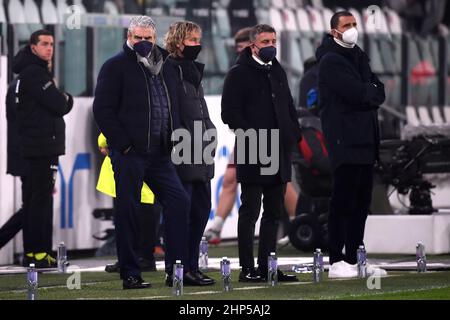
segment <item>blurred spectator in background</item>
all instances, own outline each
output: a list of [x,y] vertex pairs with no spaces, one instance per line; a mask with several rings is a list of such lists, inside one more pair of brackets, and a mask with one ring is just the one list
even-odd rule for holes
[[299,107],[307,109],[312,113],[318,117],[318,67],[317,62],[315,57],[311,57],[304,61],[304,72],[303,76],[300,81],[299,100]]
[[404,20],[404,30],[412,31],[419,34],[424,37],[430,34],[436,34],[448,35],[448,26],[446,26],[442,23],[446,12],[447,0],[386,0],[386,4],[400,15]]

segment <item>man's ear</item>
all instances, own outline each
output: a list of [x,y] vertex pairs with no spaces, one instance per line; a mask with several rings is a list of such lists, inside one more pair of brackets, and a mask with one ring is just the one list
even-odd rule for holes
[[38,53],[36,51],[36,45],[32,44],[31,46],[30,44],[30,48],[33,54],[34,54]]

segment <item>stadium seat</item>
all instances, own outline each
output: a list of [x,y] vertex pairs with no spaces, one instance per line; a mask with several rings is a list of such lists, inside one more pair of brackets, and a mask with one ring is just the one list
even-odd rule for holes
[[445,120],[447,124],[450,124],[450,106],[445,106],[444,109]]
[[110,15],[118,15],[120,14],[119,10],[116,5],[113,1],[105,1],[104,6],[104,13]]
[[421,125],[421,123],[417,114],[416,109],[415,107],[411,106],[407,106],[406,108],[407,124],[411,125],[412,126],[417,126]]
[[302,8],[297,8],[296,10],[296,14],[298,26],[298,28],[301,34],[306,34],[310,35],[312,34],[312,30],[308,14],[306,10]]
[[321,42],[324,33],[329,31],[330,28],[329,25],[324,25],[324,22],[321,14],[319,10],[313,7],[309,6],[307,6],[307,11],[309,16],[309,20],[311,25],[311,29],[313,30],[315,39],[317,42]]
[[271,8],[269,9],[270,23],[277,31],[278,32],[282,32],[280,31],[286,30],[283,19],[280,9],[271,7],[273,8]]
[[357,9],[353,8],[349,8],[348,11],[354,16],[357,23],[358,32],[362,34],[365,34],[365,30],[363,20],[360,13]]
[[331,9],[327,8],[325,8],[321,10],[321,14],[323,21],[323,26],[325,27],[325,31],[326,30],[330,29],[330,25],[331,17],[332,17],[334,13]]
[[436,106],[433,106],[431,110],[432,110],[432,116],[434,124],[439,125],[441,125],[445,123],[445,119],[443,117],[442,111],[440,107]]
[[401,20],[399,16],[395,11],[385,7],[385,11],[390,33],[394,35],[401,35],[402,33],[402,29]]
[[279,9],[282,9],[286,7],[285,2],[284,0],[271,0],[270,3],[271,3],[271,7]]
[[51,0],[43,0],[41,6],[41,10],[42,22],[47,25],[48,24],[58,24],[60,20],[59,19],[57,10],[55,6]]
[[418,109],[418,115],[420,123],[426,126],[429,126],[433,124],[433,122],[430,116],[429,109],[425,106],[419,106]]
[[41,22],[40,13],[39,15],[39,10],[34,0],[25,0],[24,3],[24,11],[26,23],[35,24],[40,24]]
[[225,38],[231,37],[231,30],[230,21],[227,10],[226,9],[222,7],[217,7],[212,13],[215,18],[215,26],[217,26],[217,32],[214,32],[215,35]]
[[289,8],[285,9],[281,9],[281,14],[284,22],[285,30],[290,31],[298,31],[298,26],[296,18],[293,10]]
[[87,13],[87,11],[85,7],[82,2],[82,0],[73,0],[73,4],[77,6],[79,11],[80,11],[81,14],[83,14]]
[[1,0],[0,1],[0,23],[7,23],[7,20],[4,8],[4,4],[3,2],[5,1]]
[[25,12],[24,8],[20,0],[10,0],[8,6],[8,13],[9,23],[14,24],[22,24],[26,23]]
[[69,13],[68,10],[68,6],[66,2],[66,0],[56,0],[56,5],[58,17],[60,22],[64,22],[65,20],[65,15]]

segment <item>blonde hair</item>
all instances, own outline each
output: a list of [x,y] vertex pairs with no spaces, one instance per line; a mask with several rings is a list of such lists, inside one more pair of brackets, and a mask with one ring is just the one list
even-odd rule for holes
[[201,27],[197,24],[193,22],[189,21],[179,21],[171,24],[168,31],[165,36],[164,40],[165,48],[171,55],[175,55],[178,49],[177,45],[180,45],[188,36],[192,32],[197,31],[201,33]]

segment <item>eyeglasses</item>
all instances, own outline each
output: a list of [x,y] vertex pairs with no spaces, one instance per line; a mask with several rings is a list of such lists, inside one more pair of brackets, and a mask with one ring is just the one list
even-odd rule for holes
[[133,39],[136,40],[144,40],[148,41],[152,39],[152,37],[151,36],[147,37],[135,35],[133,35]]

